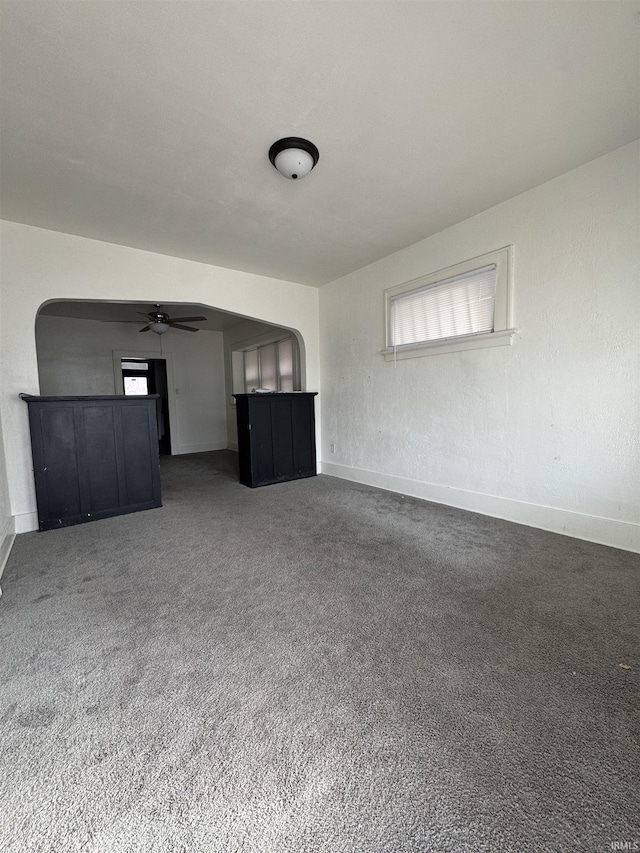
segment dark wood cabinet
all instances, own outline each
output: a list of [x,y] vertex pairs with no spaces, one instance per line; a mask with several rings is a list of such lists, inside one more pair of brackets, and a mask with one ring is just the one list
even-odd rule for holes
[[57,397],[20,395],[28,404],[39,526],[39,530],[47,530],[161,506],[161,499],[156,406],[157,395],[142,397],[127,396]]
[[316,475],[314,398],[317,392],[294,392],[290,393],[256,394],[236,394],[240,482],[246,486],[255,487]]

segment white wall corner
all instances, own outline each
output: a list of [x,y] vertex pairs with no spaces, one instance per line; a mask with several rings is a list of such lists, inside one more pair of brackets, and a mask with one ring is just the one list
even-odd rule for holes
[[39,529],[38,515],[37,511],[18,514],[13,517],[13,521],[15,534],[19,534],[36,531]]
[[323,461],[322,474],[333,476],[436,503],[442,504],[563,535],[640,554],[640,524],[599,517],[516,500],[468,491]]
[[172,449],[172,456],[195,453],[215,451],[223,450],[227,449],[227,441],[222,442],[191,444],[181,445]]
[[[15,527],[13,517],[9,517],[6,521],[3,529],[0,533],[0,578],[1,578],[10,555],[15,538]],[[0,596],[3,594],[0,588]]]

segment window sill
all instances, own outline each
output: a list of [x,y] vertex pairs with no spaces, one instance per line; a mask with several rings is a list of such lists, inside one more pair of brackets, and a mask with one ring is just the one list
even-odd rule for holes
[[425,343],[406,345],[395,349],[391,347],[381,351],[385,361],[392,362],[399,360],[477,349],[502,346],[510,346],[516,333],[516,329],[507,329],[483,334],[466,336],[455,339],[451,338]]

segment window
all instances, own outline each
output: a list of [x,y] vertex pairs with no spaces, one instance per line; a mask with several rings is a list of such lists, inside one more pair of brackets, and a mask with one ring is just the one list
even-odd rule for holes
[[124,391],[124,395],[149,395],[149,366],[148,362],[139,360],[126,360],[122,359],[121,363]]
[[243,355],[244,389],[245,393],[250,393],[257,388],[262,388],[277,391],[294,391],[294,383],[293,346],[291,338],[281,340],[244,350]]
[[145,372],[149,370],[149,365],[147,361],[137,360],[126,360],[122,359],[121,362],[121,367],[123,371],[127,370],[132,371],[141,372],[139,371]]
[[123,376],[124,390],[124,395],[148,395],[148,381],[146,376]]
[[382,351],[387,361],[488,346],[509,345],[515,330],[510,328],[510,306],[511,246],[390,289],[386,291],[386,349]]

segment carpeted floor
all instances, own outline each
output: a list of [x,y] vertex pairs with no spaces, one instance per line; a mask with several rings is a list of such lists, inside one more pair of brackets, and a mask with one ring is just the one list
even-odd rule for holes
[[166,459],[163,464],[163,509],[17,538],[4,578],[0,614],[2,662],[0,768],[0,849],[25,853],[174,853],[317,853],[607,851],[617,842],[640,842],[639,643],[639,556],[325,477],[251,490],[236,483],[235,454],[221,452]]

